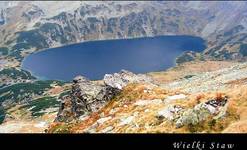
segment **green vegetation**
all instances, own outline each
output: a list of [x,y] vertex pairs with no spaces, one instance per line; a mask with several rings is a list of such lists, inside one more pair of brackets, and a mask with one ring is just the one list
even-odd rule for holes
[[196,56],[196,55],[193,51],[193,53],[184,52],[186,53],[184,53],[180,56],[176,58],[176,63],[181,64],[187,62],[189,62],[195,60]]
[[231,36],[243,30],[244,29],[243,25],[238,25],[234,27],[230,30],[224,33],[224,36]]
[[47,80],[49,81],[36,81],[32,83],[22,83],[16,84],[0,89],[0,103],[1,103],[6,100],[10,99],[13,100],[13,104],[15,102],[20,102],[24,100],[31,100],[34,96],[41,95],[47,90],[50,88],[52,83],[55,83],[59,85],[63,85],[63,82],[57,81],[51,81]]
[[21,69],[22,70],[19,70],[15,68],[6,68],[8,69],[4,69],[0,71],[0,76],[4,75],[9,77],[13,79],[19,79],[17,78],[26,79],[36,79],[36,78],[32,76],[30,72],[26,71]]
[[[40,31],[40,32],[48,34],[46,33],[52,33],[51,38],[52,40],[56,41],[60,41],[62,44],[67,43],[68,43],[68,41],[64,35],[63,29],[62,28],[59,24],[53,23],[44,23],[43,25],[42,23],[42,27],[41,25],[39,29]],[[71,28],[67,26],[66,27],[65,25],[64,30],[71,32]]]
[[70,94],[70,90],[68,90],[63,92],[59,95],[58,99],[59,98],[60,100],[63,96],[68,95]]
[[247,44],[242,44],[240,47],[240,52],[243,56],[247,56]]
[[76,124],[70,123],[60,123],[53,125],[50,129],[49,127],[48,133],[72,133],[71,129],[75,126],[76,126]]
[[31,48],[29,44],[27,43],[19,43],[15,45],[11,48],[14,50],[20,51]]
[[30,110],[32,114],[32,116],[38,117],[46,113],[43,112],[41,112],[39,111],[45,110],[49,108],[52,108],[59,107],[59,101],[56,100],[58,99],[54,97],[48,97],[50,96],[39,98],[30,102],[26,105],[21,108],[26,108]]
[[216,125],[216,121],[217,120],[213,119],[212,120],[208,122],[208,126],[211,128],[212,128]]
[[23,47],[18,47],[18,49],[24,48],[24,49],[28,47],[36,47],[37,49],[48,48],[49,46],[46,41],[45,37],[41,35],[38,29],[34,29],[36,30],[33,30],[21,32],[18,33],[19,35],[17,39],[17,43],[27,43],[23,45],[25,46]]
[[183,77],[186,79],[188,79],[193,77],[194,76],[196,75],[187,75]]
[[33,27],[37,28],[40,27],[41,23],[39,22],[35,23],[35,25]]
[[0,47],[0,55],[8,55],[8,53],[9,49],[6,47]]
[[[17,38],[17,44],[14,45],[11,50],[9,54],[8,55],[15,58],[20,61],[23,59],[23,55],[22,57],[21,52],[22,51],[32,48],[40,49],[44,48],[48,48],[49,46],[46,41],[44,37],[40,34],[38,29],[34,29],[36,30],[25,31],[16,33],[18,35]],[[13,42],[14,41],[8,41],[9,44]]]
[[3,108],[1,106],[0,109],[0,125],[2,123],[5,117],[5,112]]
[[11,57],[17,58],[16,59],[16,60],[21,61],[22,61],[24,57],[22,56],[20,51],[10,51],[12,52],[8,55]]

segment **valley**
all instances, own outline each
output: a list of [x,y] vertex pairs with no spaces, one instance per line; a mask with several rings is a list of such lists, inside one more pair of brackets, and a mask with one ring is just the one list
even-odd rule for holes
[[[110,1],[102,2],[98,1],[50,2],[32,1],[27,2],[17,1],[6,1],[0,3],[0,132],[9,133],[124,133],[225,133],[235,132],[240,133],[247,132],[246,123],[246,92],[247,24],[247,3],[243,1],[235,2],[178,1],[174,2],[158,1],[122,1],[118,2]],[[197,37],[198,40],[187,42],[187,47],[175,40],[154,42],[150,39],[169,37]],[[23,61],[34,58],[29,63],[35,70],[23,67]],[[44,57],[34,57],[44,52],[55,54]],[[92,42],[91,46],[77,47],[78,53],[73,52],[76,45],[86,45]],[[57,76],[48,76],[48,70],[53,71]],[[132,45],[131,42],[146,39],[141,42]],[[54,61],[59,55],[64,56],[58,61]],[[206,48],[201,44],[201,40],[205,41]],[[89,52],[82,55],[81,49]],[[96,44],[105,42],[111,41],[107,44]],[[115,62],[114,66],[110,64],[111,60]],[[46,73],[36,73],[41,70]],[[74,57],[68,57],[74,53]]]

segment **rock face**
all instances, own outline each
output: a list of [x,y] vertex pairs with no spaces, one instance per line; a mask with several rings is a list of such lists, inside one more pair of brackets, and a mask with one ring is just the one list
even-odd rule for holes
[[74,118],[81,117],[79,116],[85,115],[91,112],[95,112],[101,108],[107,101],[111,99],[118,93],[119,93],[119,89],[115,88],[105,85],[99,85],[81,76],[77,76],[73,81],[72,90],[69,96],[67,96],[63,97],[63,101],[60,108],[58,117],[57,118],[58,121],[69,121]]
[[110,100],[115,96],[120,93],[120,92],[124,86],[125,87],[128,83],[143,82],[149,82],[152,80],[151,79],[144,75],[135,75],[134,73],[126,71],[127,70],[123,70],[118,73],[110,74],[105,75],[104,80],[104,84],[102,85],[89,80],[82,76],[77,76],[73,81],[72,90],[70,94],[70,95],[63,96],[61,105],[56,121],[64,121],[68,122],[75,118],[79,118],[81,116],[89,114],[92,112],[96,112],[101,108]]
[[227,99],[225,96],[225,98],[219,101],[220,100],[210,100],[206,102],[196,105],[193,109],[189,109],[185,111],[182,113],[180,118],[175,123],[177,128],[181,127],[185,125],[195,125],[202,121],[206,119],[210,116],[214,116],[213,119],[218,119],[224,116],[226,112],[227,106]]

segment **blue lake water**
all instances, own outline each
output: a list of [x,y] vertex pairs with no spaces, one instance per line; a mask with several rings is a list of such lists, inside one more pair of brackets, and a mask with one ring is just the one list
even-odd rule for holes
[[122,69],[126,69],[135,73],[144,73],[154,71],[162,71],[175,65],[175,59],[185,51],[190,50],[200,52],[206,48],[204,40],[202,38],[191,36],[157,36],[159,37],[154,37],[130,39],[116,40],[94,41],[70,45],[62,47],[49,49],[32,54],[25,58],[22,64],[22,68],[31,71],[33,75],[37,76],[41,79],[55,79],[69,81],[78,75],[83,75],[90,79],[94,80],[103,78],[104,74],[118,72]]

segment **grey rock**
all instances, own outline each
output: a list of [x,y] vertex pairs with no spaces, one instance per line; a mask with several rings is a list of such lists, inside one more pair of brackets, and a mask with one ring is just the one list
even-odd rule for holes
[[119,126],[128,125],[132,124],[134,119],[136,118],[133,116],[128,116],[130,117],[125,117],[120,119],[120,121]]
[[107,127],[100,132],[102,133],[107,133],[111,132],[114,128],[111,126],[109,126]]
[[63,97],[62,100],[61,106],[58,114],[57,121],[65,121],[69,122],[70,121],[74,119],[72,118],[80,118],[80,116],[88,115],[89,114],[93,112],[96,112],[104,106],[110,100],[115,96],[120,93],[123,87],[132,82],[140,82],[144,81],[146,82],[151,81],[149,78],[144,75],[135,75],[134,73],[124,70],[123,70],[118,73],[111,74],[105,75],[104,80],[104,85],[89,80],[86,78],[82,76],[78,76],[73,79],[73,82],[72,89],[69,95]]
[[179,128],[185,125],[190,124],[197,124],[199,122],[198,119],[196,112],[195,113],[193,109],[188,109],[190,110],[185,111],[182,115],[176,122],[176,127]]
[[176,105],[169,105],[163,109],[160,111],[159,111],[157,116],[159,119],[164,118],[165,118],[171,121],[178,117],[178,114],[184,109],[180,106]]
[[80,83],[89,81],[86,77],[82,76],[76,76],[73,80],[74,83]]
[[121,89],[129,83],[144,82],[151,82],[151,78],[147,77],[149,76],[143,75],[137,75],[131,72],[124,70],[122,70],[118,73],[110,74],[106,74],[103,79],[105,84],[111,87],[116,88],[121,90]]
[[97,120],[97,123],[100,125],[109,120],[113,118],[110,116],[109,117],[101,118]]
[[[89,114],[89,113],[98,111],[101,108],[105,105],[107,101],[111,99],[118,93],[119,93],[119,90],[111,87],[110,86],[100,85],[89,80],[84,77],[80,76],[76,76],[78,77],[74,78],[71,93],[67,97],[63,97],[62,103],[58,115],[60,119],[56,119],[59,121],[71,121],[65,118],[71,118],[66,114],[71,114],[72,118],[79,118],[80,116]],[[69,107],[64,107],[66,103],[70,103]]]
[[215,118],[213,119],[218,119],[225,115],[227,108],[227,100],[226,98],[224,99],[219,101],[215,100],[210,100],[206,102],[201,103],[197,105],[192,109],[189,109],[182,113],[181,115],[182,116],[177,119],[176,123],[175,123],[177,128],[179,128],[185,125],[190,125],[188,124],[195,125],[199,123],[204,120],[210,116],[212,116]]

